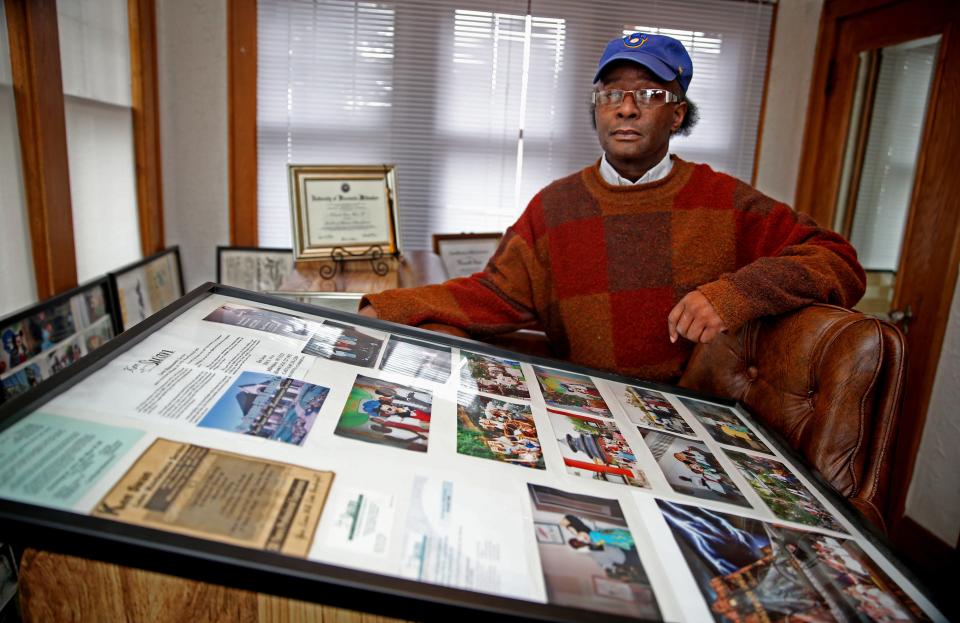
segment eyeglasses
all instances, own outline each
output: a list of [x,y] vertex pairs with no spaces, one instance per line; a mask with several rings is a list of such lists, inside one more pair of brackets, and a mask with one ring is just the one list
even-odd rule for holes
[[648,89],[628,90],[613,89],[594,91],[592,95],[592,101],[594,105],[613,107],[621,106],[627,93],[631,93],[637,106],[647,108],[658,107],[668,103],[681,102],[681,97],[672,92],[662,89]]

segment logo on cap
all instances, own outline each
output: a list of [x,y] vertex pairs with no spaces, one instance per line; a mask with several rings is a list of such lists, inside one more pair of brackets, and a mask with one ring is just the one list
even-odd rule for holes
[[647,37],[636,34],[625,36],[623,40],[626,47],[631,48],[638,48],[643,46],[647,41]]

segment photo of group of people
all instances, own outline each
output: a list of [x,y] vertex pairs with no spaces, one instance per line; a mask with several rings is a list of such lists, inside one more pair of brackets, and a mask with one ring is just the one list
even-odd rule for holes
[[331,360],[368,368],[374,366],[387,334],[374,330],[341,323],[327,319],[323,324],[315,329],[306,345],[303,349],[303,353]]
[[329,392],[329,388],[294,379],[256,372],[244,371],[198,424],[202,427],[219,429],[302,446]]
[[707,509],[658,500],[658,504],[716,621],[721,622],[759,621],[905,621],[928,620],[919,609],[862,550],[855,542],[770,524],[757,519],[736,516]]
[[0,393],[0,401],[22,393],[79,360],[82,356],[99,347],[115,335],[102,284],[96,284],[62,302],[46,305],[25,317],[0,327],[0,384],[4,388]]
[[666,433],[651,431],[644,431],[643,436],[644,440],[657,462],[668,483],[676,492],[707,500],[714,500],[749,507],[749,503],[724,470],[713,453],[703,443]]
[[461,351],[461,389],[473,393],[481,392],[501,396],[526,400],[530,399],[529,389],[520,365],[518,361],[464,351]]
[[660,611],[635,542],[618,501],[609,499],[571,493],[540,485],[528,484],[538,551],[549,603],[635,617],[646,620],[660,620]]
[[439,383],[445,383],[451,375],[452,363],[452,353],[450,348],[429,343],[402,336],[391,334],[385,348],[380,367],[381,370],[392,372],[415,378],[423,379]]
[[567,472],[582,478],[620,483],[643,488],[649,488],[649,483],[645,473],[637,464],[637,459],[615,422],[588,416],[562,412],[554,409],[547,409],[549,417]]
[[501,462],[539,469],[545,469],[540,440],[529,405],[517,404],[478,395],[460,393],[458,397],[457,414],[457,452],[464,455],[496,460]]
[[757,451],[772,454],[770,450],[743,422],[731,409],[722,406],[682,397],[681,401],[707,430],[711,437],[719,443]]
[[335,430],[335,434],[347,438],[425,453],[428,447],[432,402],[432,395],[425,390],[360,375],[354,383]]
[[781,519],[840,531],[844,530],[834,518],[785,465],[777,460],[752,456],[742,452],[728,451],[727,455],[736,465],[744,477],[774,514]]
[[693,436],[694,432],[690,426],[662,393],[638,386],[626,385],[620,398],[620,402],[631,422],[643,427],[661,431]]
[[534,366],[534,371],[542,391],[543,398],[548,407],[553,407],[574,412],[611,418],[612,414],[609,409],[596,386],[589,377],[575,373]]

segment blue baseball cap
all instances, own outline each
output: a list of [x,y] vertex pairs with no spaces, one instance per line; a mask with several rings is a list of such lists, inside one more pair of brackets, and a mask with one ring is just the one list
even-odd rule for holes
[[685,94],[691,81],[693,72],[691,58],[681,42],[669,36],[637,32],[609,41],[600,59],[594,81],[599,81],[602,71],[611,63],[620,60],[630,61],[642,65],[663,81],[668,82],[676,79]]

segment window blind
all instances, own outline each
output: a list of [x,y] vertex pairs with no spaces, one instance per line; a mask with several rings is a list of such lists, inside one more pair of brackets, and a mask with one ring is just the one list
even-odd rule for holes
[[751,174],[773,7],[765,4],[727,0],[663,1],[640,5],[622,0],[532,2],[529,14],[526,0],[483,0],[464,5],[443,0],[404,0],[400,2],[358,2],[346,0],[260,0],[258,4],[258,225],[261,246],[291,245],[286,164],[396,164],[402,248],[429,248],[431,233],[502,230],[512,223],[539,188],[598,159],[601,151],[589,117],[589,95],[598,57],[608,39],[639,29],[673,35],[688,43],[695,64],[690,96],[700,105],[702,121],[691,136],[674,140],[674,152],[748,180]]
[[141,258],[136,189],[131,100],[132,100],[127,3],[123,0],[58,0],[57,4],[69,171],[78,279],[83,281]]

